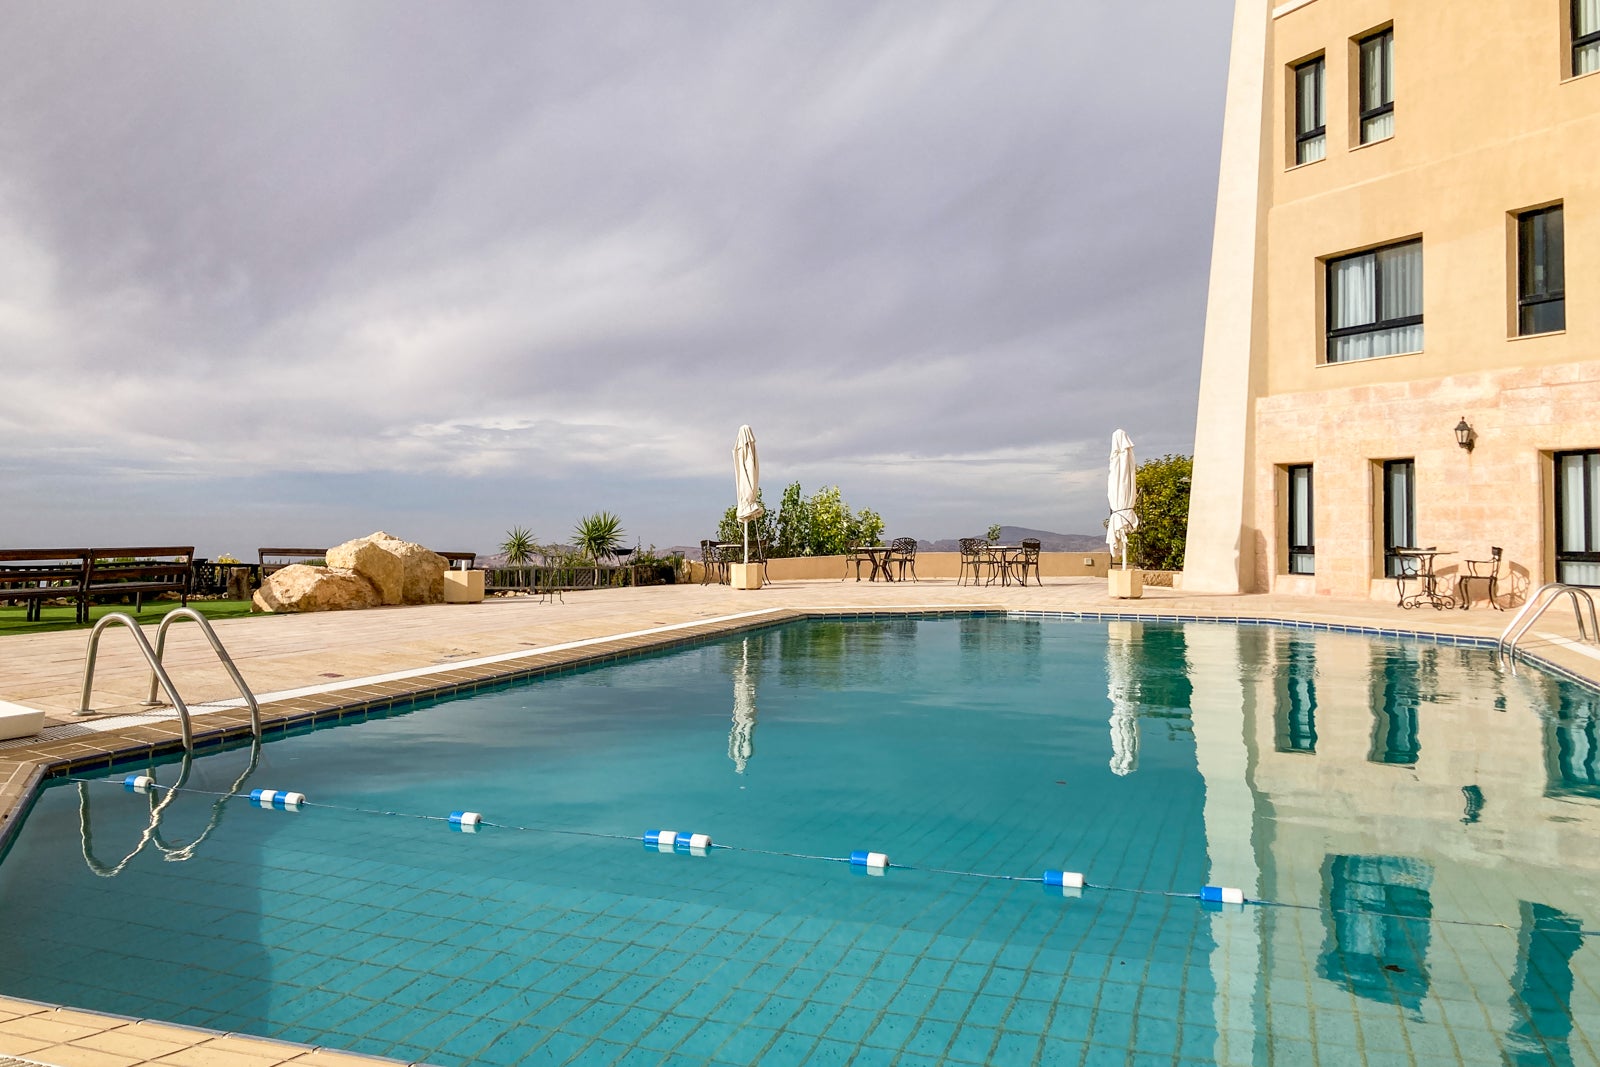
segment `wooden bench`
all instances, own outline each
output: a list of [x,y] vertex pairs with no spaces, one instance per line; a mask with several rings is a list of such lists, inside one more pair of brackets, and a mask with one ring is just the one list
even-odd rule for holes
[[89,549],[0,549],[0,601],[26,603],[26,621],[39,621],[43,604],[48,600],[65,599],[74,603],[76,621],[85,621],[87,610],[84,593],[87,582]]
[[[317,560],[324,560],[328,550],[324,548],[258,548],[259,575],[263,580],[277,570],[289,565],[284,559]],[[273,562],[269,562],[269,557],[273,557]]]
[[176,592],[185,606],[192,586],[194,546],[167,547],[127,547],[90,549],[87,554],[86,585],[80,621],[87,621],[89,603],[96,598],[133,596],[136,614],[142,611],[142,603],[145,596]]

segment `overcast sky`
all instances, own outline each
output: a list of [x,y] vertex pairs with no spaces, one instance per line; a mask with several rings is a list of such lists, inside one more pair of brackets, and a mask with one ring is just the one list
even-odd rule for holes
[[1232,3],[1223,0],[940,2],[470,2],[83,3],[77,0],[7,0],[0,32],[0,544],[196,544],[204,556],[274,544],[322,546],[381,529],[443,549],[490,552],[514,523],[561,541],[585,512],[620,514],[630,543],[687,544],[709,535],[733,497],[732,444],[741,422],[754,427],[769,502],[790,482],[840,486],[849,504],[879,510],[891,536],[958,537],[1000,522],[1072,533],[1100,530],[1110,433],[1125,427],[1140,458],[1191,450]]

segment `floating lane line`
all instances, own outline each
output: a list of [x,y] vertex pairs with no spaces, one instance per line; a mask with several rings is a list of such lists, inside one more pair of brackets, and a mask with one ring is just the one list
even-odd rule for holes
[[[130,793],[181,792],[217,798],[238,798],[264,809],[292,812],[320,810],[439,823],[461,832],[474,833],[483,828],[626,842],[642,842],[647,851],[708,856],[713,850],[841,864],[879,877],[889,870],[996,881],[1039,884],[1072,899],[1084,890],[1194,900],[1209,908],[1230,908],[1240,911],[1249,906],[1391,918],[1436,924],[1512,931],[1507,923],[1410,915],[1387,911],[1342,909],[1248,897],[1239,888],[1207,885],[1196,891],[1121,886],[1088,881],[1082,872],[1047,869],[1037,876],[976,871],[890,862],[888,854],[860,849],[843,856],[803,853],[713,842],[708,834],[648,829],[643,835],[490,822],[477,812],[460,810],[441,815],[311,802],[302,793],[258,788],[247,794],[162,786],[149,775],[127,774],[122,781],[70,777],[63,780],[91,785],[120,785]],[[1599,934],[1585,929],[1583,936]]]

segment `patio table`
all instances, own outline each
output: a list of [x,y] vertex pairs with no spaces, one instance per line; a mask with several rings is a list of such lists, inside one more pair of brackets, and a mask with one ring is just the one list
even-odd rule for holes
[[[1423,548],[1397,548],[1392,550],[1401,561],[1400,567],[1401,573],[1396,576],[1397,589],[1400,595],[1398,606],[1408,609],[1426,604],[1437,609],[1441,609],[1454,606],[1454,600],[1447,589],[1441,593],[1435,569],[1435,557],[1455,555],[1453,551],[1442,551],[1433,547]],[[1407,581],[1418,581],[1418,588],[1410,594],[1406,594],[1405,585]]]
[[[850,550],[852,556],[858,559],[865,559],[870,562],[872,569],[869,577],[869,581],[878,581],[881,575],[883,581],[894,581],[889,566],[893,546],[853,546]],[[856,579],[860,580],[858,565]]]

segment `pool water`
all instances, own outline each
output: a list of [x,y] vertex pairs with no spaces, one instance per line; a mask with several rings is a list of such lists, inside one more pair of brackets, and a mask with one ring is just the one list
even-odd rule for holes
[[[808,622],[516,686],[197,759],[142,851],[154,799],[123,790],[124,773],[46,788],[0,869],[0,993],[433,1063],[1507,1064],[1594,1063],[1600,1030],[1599,893],[1600,751],[1596,694],[1536,672],[1502,678],[1481,650],[1271,628],[973,618]],[[654,827],[702,831],[724,846],[702,856],[646,850],[639,837]],[[256,788],[300,790],[311,802],[299,812],[261,810],[223,794]],[[1213,909],[1193,898],[1204,884],[1237,886],[1260,904]],[[1036,881],[1045,868],[1084,871],[1092,887],[1071,898]],[[886,852],[897,867],[877,877],[839,860],[857,849]],[[493,823],[476,834],[453,832],[443,817],[466,808]]]

